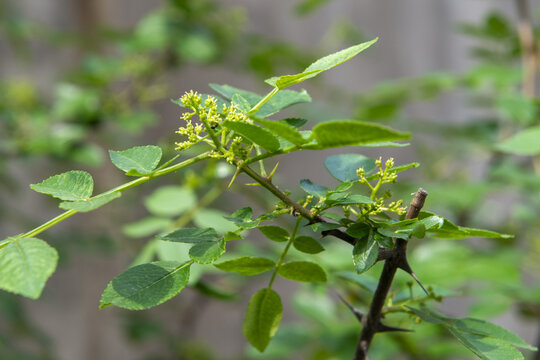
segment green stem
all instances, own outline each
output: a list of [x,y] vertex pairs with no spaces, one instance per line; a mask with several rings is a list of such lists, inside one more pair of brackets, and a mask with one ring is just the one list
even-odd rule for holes
[[[208,151],[197,156],[179,163],[157,171],[147,176],[140,177],[134,180],[114,188],[96,196],[117,192],[122,192],[146,182],[154,178],[159,177],[174,172],[203,160],[210,158],[210,154]],[[76,210],[69,210],[65,212],[32,230],[20,236],[21,237],[32,237],[37,235],[53,226],[78,213]]]
[[245,164],[250,164],[264,159],[278,155],[284,154],[300,150],[302,150],[302,147],[297,145],[293,145],[288,147],[287,147],[274,152],[266,152],[251,158],[245,160]]
[[280,89],[278,87],[274,87],[272,91],[269,93],[254,106],[253,107],[253,108],[249,110],[248,115],[252,115],[254,114],[267,102],[276,94],[278,93]]
[[[261,160],[259,160],[260,172],[263,177],[267,177],[267,174],[264,165],[264,163],[261,158]],[[256,154],[259,155],[261,155],[260,147],[256,145],[255,146]]]
[[282,264],[284,259],[296,237],[296,236],[302,217],[299,216],[297,220],[293,231],[288,242],[287,243],[277,263],[269,283],[268,288],[269,289],[271,289],[278,272],[280,267]]

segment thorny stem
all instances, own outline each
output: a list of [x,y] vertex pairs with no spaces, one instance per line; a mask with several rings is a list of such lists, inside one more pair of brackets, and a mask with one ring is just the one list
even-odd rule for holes
[[282,264],[284,259],[296,237],[297,232],[302,219],[302,217],[298,216],[295,226],[289,240],[286,245],[277,263],[269,283],[268,288],[269,289],[271,289],[275,279],[280,267]]
[[[121,192],[146,182],[154,178],[162,176],[179,170],[183,168],[203,160],[210,158],[210,154],[208,151],[197,156],[179,163],[157,171],[147,176],[140,177],[134,180],[119,186],[96,196],[117,192]],[[32,230],[18,237],[33,237],[79,212],[75,210],[69,210],[65,212]]]
[[[368,312],[363,319],[363,328],[357,344],[354,360],[368,360],[367,354],[369,347],[374,336],[380,327],[381,314],[395,274],[398,268],[403,267],[406,262],[406,257],[407,241],[402,239],[395,239],[395,249],[390,257],[386,259],[381,275]],[[423,206],[427,193],[424,189],[420,188],[411,203],[405,219],[412,219],[418,217],[420,211]]]

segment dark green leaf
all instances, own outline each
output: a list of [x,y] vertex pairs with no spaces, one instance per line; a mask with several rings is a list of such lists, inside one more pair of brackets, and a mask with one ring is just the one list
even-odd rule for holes
[[71,201],[67,201],[60,203],[59,208],[66,210],[75,210],[79,212],[88,212],[96,209],[100,207],[121,196],[121,192],[114,192],[112,193],[104,194],[93,197],[87,200]]
[[261,352],[263,352],[278,329],[281,319],[283,310],[281,300],[278,294],[272,289],[265,288],[254,294],[249,303],[244,321],[242,330],[245,336],[252,345]]
[[291,261],[293,262],[288,262],[281,265],[278,270],[278,274],[283,277],[287,279],[295,281],[308,282],[326,282],[327,280],[326,272],[317,264],[312,262],[304,261]]
[[58,257],[56,250],[40,239],[34,238],[7,238],[0,248],[0,288],[7,291],[25,296],[36,300],[41,294],[47,280],[52,274],[56,268]]
[[234,131],[270,152],[276,151],[280,148],[280,144],[278,138],[276,137],[269,131],[256,125],[245,123],[228,121],[224,121],[222,125],[227,128]]
[[271,240],[278,242],[284,242],[288,240],[289,238],[289,233],[284,229],[280,227],[271,225],[266,225],[264,226],[259,226],[258,228],[265,236]]
[[319,222],[312,224],[311,226],[314,232],[322,232],[330,230],[336,229],[342,226],[341,224],[330,223],[324,222],[325,223]]
[[285,123],[290,126],[294,127],[295,129],[299,129],[307,123],[308,121],[307,119],[297,118],[285,118],[287,119],[280,120],[280,122]]
[[300,132],[293,127],[283,122],[258,119],[257,122],[262,125],[273,133],[295,145],[300,145],[304,144],[308,142],[302,135]]
[[182,263],[170,261],[159,261],[135,266],[127,270],[113,279],[108,285],[102,295],[100,303],[100,308],[112,305],[131,310],[143,310],[160,304],[170,299],[180,293],[187,284],[189,279],[189,273],[191,262]]
[[189,250],[189,255],[191,259],[198,263],[203,264],[208,264],[213,262],[217,260],[225,251],[225,241],[221,238],[218,242],[204,242],[196,244]]
[[182,228],[169,233],[164,235],[158,235],[157,238],[161,240],[168,241],[186,243],[212,243],[217,241],[218,235],[216,231],[212,228],[206,228],[202,229],[196,228]]
[[255,275],[265,272],[272,269],[276,266],[275,262],[269,259],[260,257],[252,257],[246,256],[223,262],[222,263],[214,264],[217,268],[224,271],[237,273],[239,274],[248,276]]
[[379,252],[379,247],[378,243],[374,239],[373,234],[373,230],[371,230],[369,236],[361,238],[359,238],[353,248],[353,262],[358,273],[362,273],[370,269],[377,261],[378,256]]
[[53,176],[45,180],[38,184],[33,184],[29,186],[35,191],[53,196],[62,200],[69,201],[85,200],[91,197],[94,183],[90,174],[84,171],[70,171],[68,172]]
[[300,180],[300,187],[309,194],[319,198],[325,198],[329,190],[327,187],[313,183],[311,180],[307,179],[304,179]]
[[126,175],[137,176],[142,176],[150,174],[156,168],[160,161],[162,156],[162,151],[160,147],[151,145],[146,146],[138,146],[122,151],[117,151],[109,150],[110,159],[115,166],[126,173]]
[[359,146],[388,141],[410,139],[410,133],[399,132],[384,126],[352,120],[336,120],[317,124],[312,131],[312,136],[316,141],[315,145],[308,144],[303,147],[317,149],[322,149],[345,146]]
[[294,239],[294,240],[293,244],[296,249],[302,252],[310,254],[316,254],[321,252],[324,251],[324,248],[318,241],[311,237],[305,236],[299,236]]
[[370,234],[371,228],[367,223],[357,223],[353,224],[347,228],[346,233],[354,237],[358,238],[362,238],[366,237]]

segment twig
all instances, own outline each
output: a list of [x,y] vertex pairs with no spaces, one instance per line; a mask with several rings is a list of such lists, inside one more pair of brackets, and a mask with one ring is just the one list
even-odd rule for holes
[[[368,312],[363,318],[363,329],[357,344],[354,360],[368,360],[367,353],[372,340],[376,332],[389,331],[389,327],[381,324],[380,320],[383,307],[397,269],[400,268],[412,275],[414,275],[407,261],[406,255],[407,245],[407,241],[402,239],[395,239],[395,249],[392,253],[388,253],[381,275]],[[405,218],[410,219],[417,218],[424,204],[427,192],[420,187],[411,203]],[[417,280],[416,276],[413,277]]]

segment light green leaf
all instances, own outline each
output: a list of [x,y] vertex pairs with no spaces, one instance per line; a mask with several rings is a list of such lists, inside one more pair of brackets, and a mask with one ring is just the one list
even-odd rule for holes
[[252,257],[246,256],[215,264],[213,265],[222,271],[232,272],[248,276],[260,274],[272,269],[276,266],[275,262],[269,259],[260,257]]
[[514,346],[534,351],[536,350],[536,348],[528,344],[517,335],[500,326],[483,320],[471,318],[463,318],[455,320],[454,324],[455,328],[461,331],[481,335],[488,336],[502,340]]
[[231,102],[236,105],[239,110],[245,113],[246,113],[251,109],[251,105],[250,104],[246,99],[236,92],[232,97]]
[[109,150],[110,159],[115,166],[126,173],[126,175],[137,176],[142,176],[150,174],[156,168],[160,161],[162,156],[162,151],[160,147],[152,145],[146,146],[138,146],[122,151],[117,151]]
[[348,48],[322,58],[316,61],[308,67],[301,73],[293,75],[286,75],[267,79],[265,82],[280,89],[282,89],[304,81],[317,75],[322,72],[330,69],[352,58],[375,43],[378,39],[379,38],[357,45]]
[[263,352],[278,329],[281,319],[283,310],[281,300],[278,294],[272,289],[265,288],[259,291],[252,296],[247,309],[242,329],[245,336],[252,345],[261,352]]
[[399,132],[384,126],[352,120],[336,120],[317,124],[312,131],[312,138],[316,139],[316,144],[312,145],[310,144],[304,145],[305,148],[322,149],[345,146],[360,146],[387,141],[402,140],[410,138],[410,133]]
[[59,208],[66,210],[75,210],[79,212],[88,212],[96,209],[100,207],[121,196],[121,192],[114,192],[112,193],[104,194],[91,198],[87,200],[71,201],[67,201],[60,203]]
[[312,262],[304,261],[291,261],[293,262],[288,262],[281,265],[278,270],[278,274],[283,277],[287,279],[295,281],[308,282],[315,282],[322,283],[327,281],[327,276],[325,271],[317,264]]
[[197,228],[182,228],[166,234],[162,235],[158,235],[157,238],[161,240],[168,241],[186,243],[201,243],[216,242],[218,238],[217,232],[212,228],[205,228],[201,229]]
[[335,194],[330,195],[326,201],[327,204],[332,206],[351,205],[365,204],[369,204],[373,203],[373,200],[366,196],[361,195],[357,194],[350,195],[346,194],[339,194],[333,193]]
[[366,174],[368,174],[375,169],[375,160],[359,154],[340,154],[327,157],[324,162],[324,164],[329,173],[335,178],[343,182],[358,180],[359,178],[356,173],[357,168],[363,168]]
[[123,308],[131,310],[143,310],[160,304],[179,294],[188,282],[191,262],[187,262],[183,263],[171,261],[159,261],[157,262],[147,263],[130,268],[113,279],[108,285],[102,295],[100,303],[100,309],[110,305],[114,305]]
[[324,248],[318,241],[311,237],[305,236],[299,236],[294,239],[294,240],[293,244],[296,249],[302,252],[310,254],[316,254],[321,252],[324,251]]
[[232,130],[260,146],[266,150],[271,152],[276,151],[280,148],[280,144],[278,138],[273,135],[270,131],[253,124],[229,121],[225,121],[221,124],[225,127]]
[[300,187],[309,194],[319,198],[325,198],[329,190],[327,187],[313,183],[311,180],[307,179],[304,179],[300,180]]
[[300,132],[293,127],[284,122],[276,121],[271,121],[267,120],[257,119],[256,121],[267,129],[273,132],[273,133],[295,145],[300,145],[304,144],[308,142],[308,140],[304,138]]
[[510,359],[515,360],[520,360],[524,359],[523,355],[511,345],[505,342],[495,338],[468,333],[460,331],[454,328],[449,327],[448,329],[452,335],[454,335],[461,343],[475,354],[481,359],[488,360],[506,360]]
[[91,197],[94,183],[90,174],[84,171],[71,171],[53,176],[45,180],[38,184],[29,185],[33,190],[42,193],[47,194],[59,199],[69,201],[85,200]]
[[284,229],[280,227],[272,225],[266,225],[264,226],[259,226],[258,228],[265,236],[271,240],[278,242],[284,242],[288,240],[289,238],[289,233]]
[[373,233],[372,229],[367,237],[359,238],[353,248],[353,262],[358,273],[362,273],[370,269],[377,261],[378,256],[379,252],[379,247],[378,243],[374,240]]
[[520,155],[536,155],[540,154],[540,126],[535,126],[524,130],[506,139],[500,143],[496,145],[496,148],[502,152]]
[[146,237],[157,233],[167,228],[171,225],[172,221],[166,218],[152,217],[147,217],[136,222],[125,225],[122,229],[124,234],[130,237],[137,238]]
[[200,228],[211,227],[215,229],[218,234],[224,234],[228,232],[234,232],[237,228],[234,223],[225,218],[229,215],[222,211],[215,209],[200,209],[195,215],[193,221],[196,226]]
[[190,248],[189,254],[190,258],[196,262],[202,264],[207,264],[212,263],[215,261],[225,253],[225,241],[222,239],[218,240],[220,241],[214,242],[199,243]]
[[0,288],[4,290],[31,298],[36,299],[40,296],[46,282],[55,270],[58,260],[58,255],[55,249],[50,246],[45,242],[36,238],[8,238],[0,249]]
[[158,189],[145,199],[144,203],[149,212],[157,216],[167,217],[180,215],[190,209],[196,204],[197,200],[193,190],[187,187],[173,186],[165,186]]

